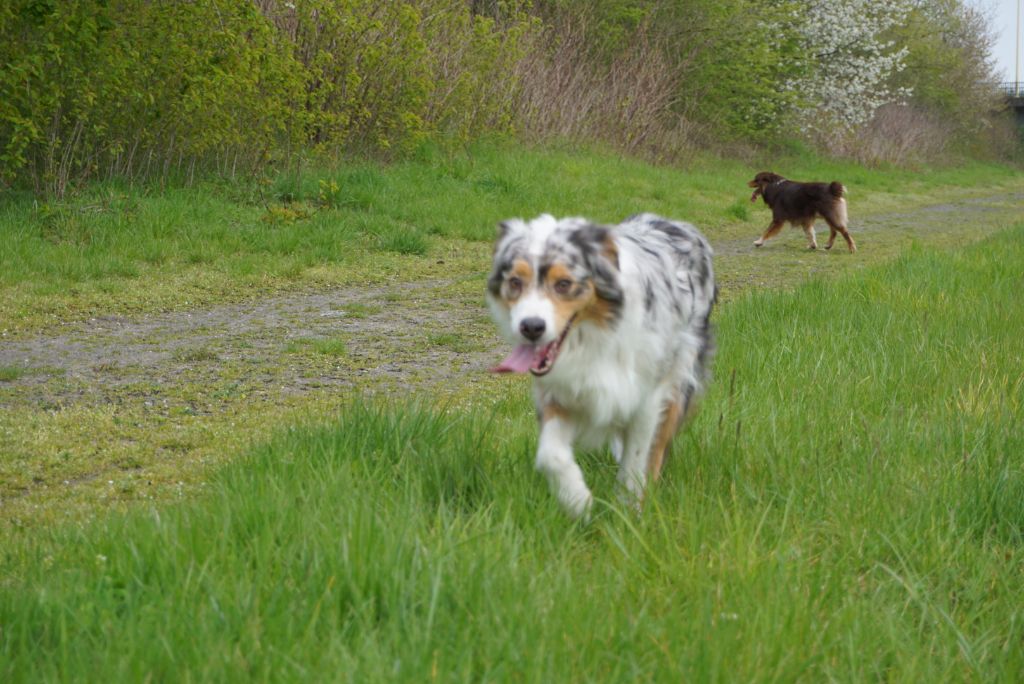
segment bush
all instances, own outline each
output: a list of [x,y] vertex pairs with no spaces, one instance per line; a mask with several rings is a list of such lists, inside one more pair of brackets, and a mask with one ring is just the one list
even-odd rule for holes
[[954,127],[923,108],[893,104],[883,106],[877,110],[871,121],[851,134],[820,140],[822,148],[833,154],[853,159],[865,165],[891,164],[900,165],[926,162],[937,158],[947,151]]
[[898,84],[912,92],[911,101],[915,107],[943,120],[949,143],[964,151],[986,154],[992,151],[988,135],[993,126],[998,125],[996,113],[1000,107],[1001,99],[988,57],[994,39],[981,12],[956,0],[944,0],[940,2],[923,3],[909,15],[908,20],[894,35],[894,39],[907,46],[907,68],[900,76]]
[[574,14],[556,18],[543,33],[535,37],[534,46],[519,63],[518,72],[522,87],[516,118],[519,130],[530,139],[564,138],[585,142],[599,141],[632,153],[645,152],[657,157],[678,157],[681,150],[689,146],[694,125],[672,108],[680,90],[679,71],[673,65],[648,24],[638,27],[628,43],[611,55],[590,49],[600,22],[593,16]]
[[16,0],[0,9],[0,60],[7,65],[0,77],[0,182],[30,184],[38,192],[62,195],[71,184],[101,175],[164,179],[208,170],[231,176],[252,171],[268,161],[292,159],[296,154],[389,153],[413,149],[425,136],[438,131],[465,140],[492,131],[510,131],[517,96],[515,70],[528,36],[539,24],[515,4],[502,4],[492,17],[476,14],[461,0],[382,2],[378,0],[308,0],[303,2],[207,0],[197,2],[135,3],[124,0]]
[[[947,144],[962,152],[989,154],[1001,138],[986,51],[991,40],[979,15],[958,0],[896,4],[910,12],[904,24],[859,22],[868,35],[838,48],[844,55],[816,54],[806,39],[811,5],[845,28],[842,12],[865,4],[860,0],[822,5],[800,0],[683,0],[672,4],[653,0],[395,0],[298,0],[132,2],[128,0],[10,0],[0,6],[0,181],[59,196],[77,183],[100,177],[189,181],[197,172],[252,176],[268,163],[282,164],[311,155],[403,155],[420,148],[429,136],[461,144],[486,135],[516,133],[528,140],[559,138],[604,144],[661,159],[678,159],[696,145],[772,144],[793,135],[801,111],[819,117],[830,96],[794,84],[820,81],[824,66],[866,59],[867,43],[881,49],[891,68],[872,82],[872,99],[860,98],[878,118],[860,117],[843,135],[818,142],[823,148],[889,161],[942,153]],[[850,143],[862,135],[877,146]]]
[[193,174],[198,166],[234,173],[239,166],[256,163],[288,139],[295,108],[304,84],[268,23],[252,5],[224,0],[209,0],[199,3],[135,3],[124,0],[15,0],[0,16],[0,60],[9,65],[0,75],[0,140],[8,141],[0,152],[0,173],[5,181],[27,180],[39,191],[62,195],[71,183],[103,175],[166,177],[174,173]]

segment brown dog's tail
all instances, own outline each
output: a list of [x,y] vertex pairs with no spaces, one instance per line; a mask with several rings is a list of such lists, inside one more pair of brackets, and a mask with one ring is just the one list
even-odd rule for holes
[[845,195],[846,189],[841,183],[837,181],[833,181],[829,186],[829,191],[832,196],[836,198],[841,198]]

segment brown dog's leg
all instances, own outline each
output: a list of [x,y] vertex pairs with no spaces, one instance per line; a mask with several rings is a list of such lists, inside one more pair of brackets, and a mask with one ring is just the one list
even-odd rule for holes
[[648,456],[647,473],[649,481],[655,481],[659,478],[663,463],[670,447],[672,439],[678,429],[682,414],[682,405],[678,399],[672,399],[663,410],[661,422],[656,433]]
[[836,222],[830,218],[826,217],[826,220],[830,226],[831,232],[830,238],[826,248],[827,249],[831,248],[835,239],[836,232],[840,233],[844,238],[847,243],[850,253],[856,253],[856,246],[846,227],[841,224]]
[[848,245],[849,250],[852,254],[856,252],[856,247],[854,241],[845,227],[841,226],[837,228],[846,241]]
[[830,238],[828,243],[825,249],[830,249],[834,243],[835,237],[837,232],[843,236],[846,241],[851,253],[856,252],[856,246],[846,227],[847,218],[845,201],[840,199],[832,211],[823,212],[822,215],[830,227],[831,231]]
[[758,247],[762,246],[766,241],[778,233],[782,228],[784,224],[784,221],[778,220],[773,220],[772,222],[759,239],[754,242],[754,245]]
[[829,250],[833,247],[837,234],[837,229],[830,224],[830,234],[829,239],[824,249]]

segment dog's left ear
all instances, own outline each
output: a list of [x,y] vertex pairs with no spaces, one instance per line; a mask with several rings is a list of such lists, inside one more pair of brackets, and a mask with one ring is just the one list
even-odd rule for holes
[[497,229],[497,243],[503,241],[507,236],[522,233],[526,230],[526,223],[521,219],[517,218],[513,218],[499,222]]
[[619,276],[618,248],[614,241],[611,230],[605,227],[589,224],[578,229],[573,236],[573,240],[580,248],[592,276],[597,295],[607,301],[618,304],[622,303],[624,295]]

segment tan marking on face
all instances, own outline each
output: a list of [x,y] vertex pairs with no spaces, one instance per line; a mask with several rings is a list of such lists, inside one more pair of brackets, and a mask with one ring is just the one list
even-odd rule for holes
[[[585,308],[593,289],[589,283],[583,286],[584,291],[580,292],[581,286],[573,277],[570,271],[564,264],[556,263],[551,266],[545,275],[543,286],[553,306],[556,331],[560,334],[576,314]],[[563,289],[562,284],[567,280],[569,284],[568,289]]]
[[533,281],[533,270],[530,264],[524,259],[516,259],[513,263],[511,274],[519,277],[528,283]]
[[[578,321],[588,321],[602,327],[609,325],[617,315],[614,305],[598,296],[592,283],[580,283],[573,278],[568,268],[564,264],[556,263],[547,272],[544,287],[550,294],[556,318],[556,326],[559,331],[563,330],[570,320],[575,316]],[[556,285],[560,280],[568,280],[572,283],[571,288],[572,296],[558,295]]]
[[[501,290],[502,298],[506,304],[514,303],[526,292],[532,287],[533,279],[533,270],[530,264],[524,259],[516,259],[513,263],[512,267],[505,279]],[[513,284],[515,279],[518,279],[520,286],[517,290]]]
[[618,314],[616,306],[612,303],[598,296],[591,285],[590,291],[591,293],[591,298],[588,304],[580,313],[581,320],[587,320],[601,327],[606,327],[612,323],[616,318]]
[[564,264],[558,263],[554,263],[548,270],[546,274],[545,285],[553,292],[555,292],[555,285],[561,281],[566,280],[575,285],[575,280],[569,269]]

